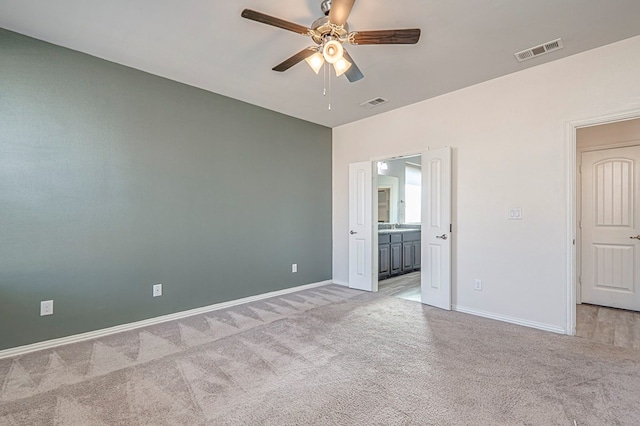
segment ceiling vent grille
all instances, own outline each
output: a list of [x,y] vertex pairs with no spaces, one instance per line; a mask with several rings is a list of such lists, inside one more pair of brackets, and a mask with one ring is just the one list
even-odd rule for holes
[[555,40],[518,52],[514,54],[517,60],[520,62],[551,52],[563,48],[563,44],[561,38]]
[[362,107],[368,108],[368,109],[376,107],[385,103],[389,102],[389,100],[384,98],[378,97],[362,103],[359,105]]

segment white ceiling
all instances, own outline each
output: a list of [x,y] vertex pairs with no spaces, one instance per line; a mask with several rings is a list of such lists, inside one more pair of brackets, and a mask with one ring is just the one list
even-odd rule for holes
[[[272,67],[312,43],[307,37],[241,18],[242,8],[249,8],[307,26],[320,16],[320,0],[55,0],[0,0],[0,27],[40,39],[299,118],[331,127],[337,126],[420,101],[484,81],[640,34],[640,0],[357,0],[349,19],[350,30],[364,30],[419,27],[423,30],[420,42],[412,46],[351,46],[347,49],[365,75],[363,80],[350,84],[345,77],[331,79],[330,95],[332,108],[328,111],[329,95],[323,97],[323,76],[316,74],[303,62],[283,73],[271,71]],[[561,37],[565,48],[519,64],[513,56],[515,52]],[[376,97],[388,98],[390,102],[374,109],[361,108],[358,104]]]

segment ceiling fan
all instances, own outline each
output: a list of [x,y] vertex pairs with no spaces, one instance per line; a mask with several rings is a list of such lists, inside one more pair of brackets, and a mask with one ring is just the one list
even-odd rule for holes
[[322,0],[321,9],[325,16],[320,18],[313,22],[310,28],[249,9],[243,9],[241,16],[248,19],[270,25],[310,37],[316,45],[304,49],[274,67],[274,71],[283,72],[305,59],[317,75],[325,62],[333,65],[337,76],[344,74],[350,82],[358,81],[364,77],[352,58],[343,46],[344,42],[355,45],[398,44],[414,44],[418,42],[421,33],[421,29],[403,29],[364,31],[349,31],[347,20],[356,0]]

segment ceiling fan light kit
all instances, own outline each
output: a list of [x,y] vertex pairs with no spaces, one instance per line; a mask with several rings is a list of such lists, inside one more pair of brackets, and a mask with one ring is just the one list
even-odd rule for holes
[[355,45],[400,44],[416,44],[420,37],[421,29],[404,29],[350,32],[347,20],[356,0],[322,0],[320,7],[325,16],[316,20],[310,28],[248,9],[243,10],[241,17],[280,28],[310,37],[316,45],[302,50],[274,67],[274,71],[283,72],[300,62],[305,60],[317,75],[325,62],[332,64],[337,76],[345,75],[349,82],[355,82],[365,77],[344,47],[344,43]]
[[352,64],[344,58],[340,58],[335,64],[333,64],[336,75],[338,77],[342,75],[350,68]]
[[320,52],[317,52],[312,55],[308,57],[305,59],[308,64],[313,70],[318,75],[320,70],[324,64],[325,60],[323,56]]
[[331,40],[324,44],[323,51],[323,55],[325,60],[330,64],[334,64],[343,57],[344,49],[341,43],[336,40]]

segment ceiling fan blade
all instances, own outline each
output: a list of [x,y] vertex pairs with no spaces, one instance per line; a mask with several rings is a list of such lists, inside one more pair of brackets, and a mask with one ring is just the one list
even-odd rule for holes
[[242,17],[258,22],[273,26],[294,32],[299,34],[306,35],[311,31],[307,27],[278,18],[268,15],[249,9],[244,9],[241,14]]
[[415,44],[419,41],[421,33],[421,29],[395,29],[393,30],[359,31],[351,33],[349,38],[350,44],[363,45],[388,44]]
[[352,64],[344,74],[349,81],[353,83],[363,78],[364,76],[360,69],[357,66],[355,62],[349,54],[345,48],[343,55],[347,61],[348,61]]
[[282,72],[287,70],[305,59],[310,56],[317,52],[317,48],[312,47],[308,47],[297,53],[271,69],[274,71]]
[[356,0],[332,0],[331,7],[329,15],[329,21],[334,24],[340,26],[344,25],[347,21],[349,15]]

